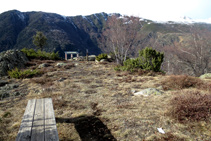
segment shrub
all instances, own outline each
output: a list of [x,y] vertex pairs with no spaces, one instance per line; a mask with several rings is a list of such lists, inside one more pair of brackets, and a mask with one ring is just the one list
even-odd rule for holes
[[163,61],[164,55],[163,53],[157,52],[157,51],[147,47],[139,52],[139,57],[135,59],[127,59],[123,64],[123,66],[119,66],[115,67],[115,70],[130,71],[134,71],[136,69],[153,70],[151,71],[157,72],[161,72],[161,65]]
[[29,49],[23,48],[21,51],[26,54],[26,56],[30,58],[31,59],[37,58],[37,52],[33,49]]
[[200,89],[207,90],[211,91],[211,84],[205,82],[198,78],[190,76],[184,75],[176,75],[178,76],[173,75],[169,77],[161,82],[162,87],[163,85],[164,90],[179,90],[187,88],[196,88]]
[[103,54],[99,54],[96,58],[97,61],[100,61],[102,59],[107,59],[108,58],[107,54],[101,53]]
[[30,78],[34,76],[38,75],[41,73],[37,70],[28,70],[30,69],[22,71],[17,68],[14,69],[10,71],[8,71],[8,75],[12,78],[20,79],[21,78]]
[[48,60],[46,59],[53,60],[59,60],[60,58],[58,52],[54,53],[55,52],[50,53],[44,52],[46,51],[42,51],[40,50],[36,51],[33,49],[28,49],[24,48],[20,51],[24,52],[29,59],[36,59],[34,58],[39,59]]
[[151,70],[157,72],[161,71],[160,67],[161,68],[162,61],[163,63],[164,54],[157,51],[151,48],[146,47],[146,48],[140,51],[139,54],[139,63],[141,64],[139,64],[142,69]]
[[171,116],[180,122],[184,123],[188,121],[198,121],[205,120],[209,119],[209,118],[211,114],[211,106],[210,108],[211,102],[211,94],[206,94],[204,95],[198,92],[190,93],[190,92],[186,94],[180,94],[175,97],[171,100],[171,108],[169,111],[170,116]]

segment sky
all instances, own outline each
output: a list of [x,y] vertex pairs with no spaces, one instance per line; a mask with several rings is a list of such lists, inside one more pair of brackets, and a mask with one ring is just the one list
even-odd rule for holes
[[110,13],[119,13],[125,15],[133,16],[137,16],[148,19],[159,21],[177,20],[179,18],[185,16],[195,20],[211,20],[211,0],[4,0],[4,2],[1,2],[0,9],[0,13],[7,11],[16,9],[22,12],[33,11],[41,11],[46,12],[55,13],[66,16],[87,15],[103,12]]

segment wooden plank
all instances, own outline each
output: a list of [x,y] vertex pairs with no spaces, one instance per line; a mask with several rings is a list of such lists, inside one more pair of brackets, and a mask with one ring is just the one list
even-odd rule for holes
[[44,131],[45,133],[44,126],[45,126],[44,117],[45,113],[44,112],[45,109],[44,104],[44,99],[37,99],[36,105],[35,109],[34,118],[33,124],[32,131],[31,141],[44,141],[44,133],[45,135]]
[[48,140],[53,141],[59,141],[59,139],[57,129],[55,120],[54,111],[53,107],[52,100],[51,98],[45,98],[45,140],[48,141]]
[[34,113],[36,102],[36,100],[34,99],[30,100],[29,100],[26,108],[25,111],[22,121],[18,134],[16,138],[16,141],[29,141],[31,138],[31,130],[33,122]]

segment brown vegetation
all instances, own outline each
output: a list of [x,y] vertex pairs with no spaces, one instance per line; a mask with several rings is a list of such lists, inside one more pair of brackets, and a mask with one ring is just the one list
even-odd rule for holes
[[211,94],[202,94],[199,92],[188,92],[186,93],[182,93],[175,96],[171,101],[171,109],[169,112],[169,113],[172,117],[180,122],[184,123],[187,122],[201,121],[205,121],[209,120],[211,113]]
[[211,91],[211,84],[208,82],[206,82],[202,80],[199,78],[194,77],[185,75],[173,75],[169,76],[166,80],[165,78],[161,83],[165,91],[166,90],[179,90],[189,88],[196,88],[198,89]]
[[[19,80],[14,80],[20,83],[19,89],[23,91],[28,91],[27,95],[22,95],[6,98],[0,101],[0,140],[15,140],[17,135],[27,102],[30,99],[48,97],[53,99],[55,115],[57,122],[57,128],[60,140],[75,140],[96,139],[101,140],[105,139],[116,140],[153,140],[173,140],[188,140],[192,141],[197,140],[209,140],[211,136],[210,132],[211,128],[210,115],[207,111],[210,104],[210,92],[207,91],[210,80],[205,81],[194,77],[184,76],[169,76],[160,74],[150,75],[147,73],[141,73],[119,72],[114,71],[114,64],[95,64],[95,62],[74,62],[64,61],[69,67],[56,67],[57,62],[53,62],[47,67],[42,75],[34,78]],[[165,90],[162,95],[151,95],[147,97],[141,96],[134,96],[133,93],[148,88],[156,88],[162,90],[162,85]],[[159,133],[157,129],[162,127],[166,134]],[[186,109],[181,106],[188,106],[189,114],[185,113]],[[72,65],[76,63],[78,64],[75,67]],[[186,122],[183,117],[190,121]],[[37,62],[36,66],[40,65]]]

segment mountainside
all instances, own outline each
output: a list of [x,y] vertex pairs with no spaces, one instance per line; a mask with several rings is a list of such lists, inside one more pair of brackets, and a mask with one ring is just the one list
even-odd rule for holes
[[74,50],[83,53],[88,49],[91,54],[98,54],[102,51],[98,47],[97,38],[102,30],[103,26],[105,25],[108,14],[103,13],[87,16],[66,17],[56,14],[40,12],[20,12],[15,10],[13,11],[6,12],[0,15],[0,51],[11,49],[20,49],[25,47],[28,48],[36,47],[32,43],[32,38],[34,34],[35,36],[36,31],[42,31],[48,39],[47,44],[45,48],[46,51],[60,51],[60,53],[67,50]]
[[[11,49],[34,48],[36,47],[32,44],[33,37],[37,31],[42,31],[48,39],[46,47],[44,47],[44,51],[59,51],[60,55],[64,57],[64,51],[76,51],[80,52],[80,55],[85,55],[87,48],[90,54],[98,54],[105,51],[103,42],[102,41],[102,34],[107,25],[107,19],[113,14],[100,13],[87,16],[83,16],[67,17],[56,14],[41,12],[22,12],[15,10],[0,14],[0,52]],[[211,34],[211,24],[202,23],[186,22],[181,23],[169,21],[171,22],[160,23],[145,19],[140,19],[140,24],[143,26],[140,32],[140,37],[137,46],[133,46],[130,52],[131,57],[137,56],[139,50],[147,46],[150,46],[160,51],[165,52],[165,60],[163,64],[163,70],[170,74],[172,73],[177,74],[187,74],[196,76],[211,71],[211,58],[209,57],[211,52],[211,40],[209,39]],[[119,14],[114,14],[120,18],[125,18]],[[194,35],[200,33],[200,38]],[[204,47],[200,49],[196,47],[199,46]],[[205,59],[198,60],[198,58],[203,58]],[[194,52],[199,52],[198,54],[194,54]]]

